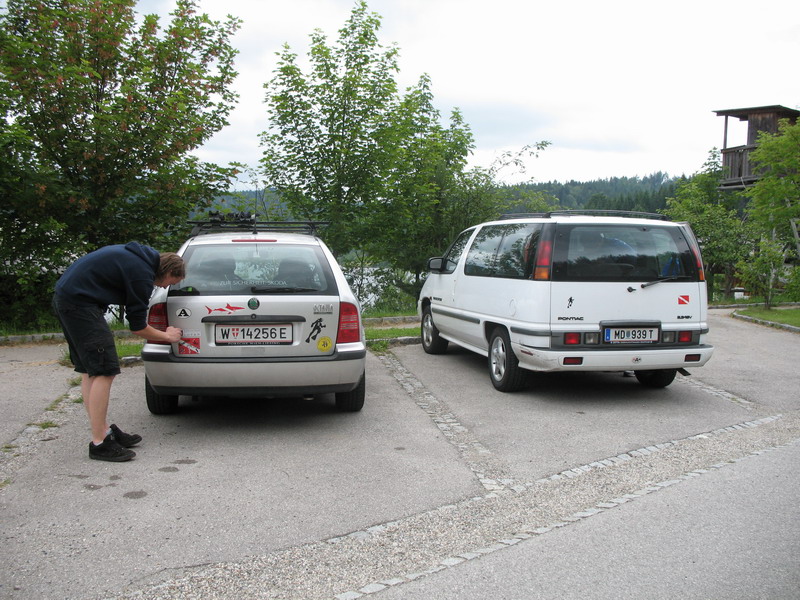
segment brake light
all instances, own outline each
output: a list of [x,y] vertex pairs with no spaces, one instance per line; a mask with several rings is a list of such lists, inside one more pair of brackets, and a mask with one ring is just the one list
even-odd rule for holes
[[[150,309],[148,315],[147,324],[161,331],[166,331],[168,324],[167,307],[166,303],[156,303]],[[162,341],[148,340],[149,343],[162,344],[167,345],[170,343]]]
[[361,340],[359,314],[357,306],[351,303],[342,302],[340,306],[339,324],[337,334],[337,343],[348,343],[357,342]]
[[698,248],[692,247],[692,252],[695,258],[699,281],[705,281],[705,277],[703,264],[701,256]]
[[678,343],[688,343],[692,342],[693,335],[692,331],[679,331],[678,334]]
[[551,240],[544,240],[540,242],[537,252],[533,280],[550,280],[550,274],[553,244]]
[[565,345],[577,345],[581,343],[581,333],[564,333],[564,341]]
[[703,263],[699,246],[696,240],[693,235],[688,235],[687,240],[693,257],[696,263],[696,269],[697,267],[699,281],[705,281],[705,277]]

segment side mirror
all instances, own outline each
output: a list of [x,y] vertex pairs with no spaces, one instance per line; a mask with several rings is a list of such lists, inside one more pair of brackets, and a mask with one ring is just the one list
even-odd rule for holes
[[436,272],[441,272],[443,267],[444,261],[442,257],[429,258],[427,266],[429,271]]

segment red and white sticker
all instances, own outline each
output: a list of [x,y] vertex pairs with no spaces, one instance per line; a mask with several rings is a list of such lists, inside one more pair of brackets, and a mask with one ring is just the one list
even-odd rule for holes
[[686,305],[690,304],[690,296],[688,295],[680,295],[678,298],[678,304],[681,305]]
[[178,352],[180,355],[195,354],[200,354],[200,338],[198,337],[196,338],[183,338],[179,341]]

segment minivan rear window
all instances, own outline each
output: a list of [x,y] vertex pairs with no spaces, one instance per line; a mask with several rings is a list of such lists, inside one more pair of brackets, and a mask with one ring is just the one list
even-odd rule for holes
[[664,279],[673,280],[698,280],[698,272],[688,243],[679,227],[646,226],[629,224],[559,224],[556,231],[553,259],[553,281],[652,281]]
[[285,245],[270,243],[237,243],[220,245],[197,245],[189,248],[183,257],[186,263],[186,278],[170,291],[170,295],[268,294],[273,293],[334,295],[338,293],[334,278],[325,256],[317,246]]

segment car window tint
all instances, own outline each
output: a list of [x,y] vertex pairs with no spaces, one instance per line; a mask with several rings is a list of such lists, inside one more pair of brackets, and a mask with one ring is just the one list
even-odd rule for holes
[[513,278],[530,278],[532,271],[536,245],[541,228],[540,224],[527,223],[504,226],[504,235],[500,243],[495,261],[495,268],[492,275],[496,277]]
[[678,228],[628,225],[593,224],[589,225],[560,225],[557,230],[553,266],[553,279],[564,281],[647,281],[667,277],[696,277],[696,270],[692,265],[689,247]]
[[493,272],[495,256],[504,234],[504,227],[490,225],[481,228],[473,241],[466,258],[465,269],[465,274],[477,276],[490,276]]
[[525,278],[530,276],[532,269],[532,260],[541,225],[533,223],[521,223],[523,224],[492,225],[482,228],[475,238],[466,258],[465,271],[466,275],[510,278]]
[[452,273],[454,272],[465,247],[474,230],[470,228],[469,230],[462,232],[451,245],[445,254],[443,264],[442,273]]
[[203,294],[254,293],[254,290],[267,291],[282,289],[289,291],[304,291],[324,294],[336,292],[336,286],[325,256],[317,246],[237,243],[221,245],[197,245],[189,248],[184,256],[186,263],[186,277],[181,284],[181,291],[189,288]]

